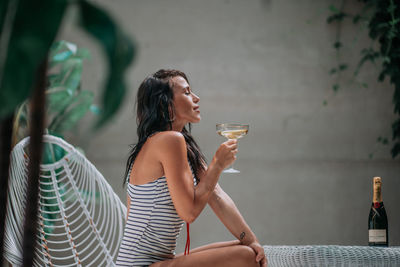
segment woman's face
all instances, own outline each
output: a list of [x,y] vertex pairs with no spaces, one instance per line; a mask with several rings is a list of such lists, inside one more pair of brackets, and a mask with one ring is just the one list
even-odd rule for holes
[[171,86],[173,90],[174,97],[173,102],[175,109],[174,119],[174,123],[177,123],[185,125],[187,123],[194,123],[199,122],[201,118],[200,115],[200,111],[198,102],[200,101],[200,98],[192,92],[190,86],[184,78],[180,76],[177,76],[170,79]]

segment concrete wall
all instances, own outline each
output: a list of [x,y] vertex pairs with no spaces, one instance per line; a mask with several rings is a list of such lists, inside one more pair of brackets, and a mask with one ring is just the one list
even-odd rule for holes
[[[121,112],[104,130],[93,136],[84,136],[86,124],[82,124],[79,137],[71,138],[71,142],[84,148],[88,157],[104,175],[124,202],[125,190],[121,186],[129,145],[136,141],[136,129],[133,105],[137,87],[143,79],[160,68],[176,68],[187,72],[194,91],[200,96],[202,121],[193,127],[193,133],[210,161],[218,145],[225,140],[215,133],[215,124],[219,122],[241,122],[250,124],[249,135],[240,140],[239,152],[235,167],[241,171],[240,175],[225,174],[220,177],[220,184],[236,203],[262,244],[277,245],[327,244],[352,245],[366,245],[368,241],[367,220],[372,197],[372,176],[383,176],[383,196],[389,219],[390,245],[400,245],[400,215],[398,207],[400,202],[400,161],[390,159],[389,147],[376,143],[377,136],[391,137],[391,124],[394,119],[392,101],[393,87],[386,83],[377,83],[378,70],[368,64],[357,78],[357,82],[366,82],[369,88],[363,88],[352,79],[351,70],[340,78],[341,89],[335,95],[331,87],[338,80],[328,72],[336,63],[336,54],[332,47],[336,34],[336,26],[326,24],[328,8],[332,1],[280,1],[196,0],[142,1],[123,0],[113,1],[99,0],[95,2],[107,8],[137,43],[138,56],[128,74],[129,92]],[[59,37],[90,49],[93,57],[84,67],[83,87],[98,92],[104,76],[104,63],[99,46],[69,20]],[[231,235],[207,207],[191,228],[192,248],[211,242],[234,239]],[[360,34],[349,22],[342,27],[344,45],[341,61],[350,63],[353,68],[359,58],[359,51],[371,43],[365,32]],[[358,9],[356,1],[347,1],[346,8],[352,12]],[[186,233],[182,233],[178,245],[178,252],[183,251]],[[75,18],[72,11],[69,18]]]

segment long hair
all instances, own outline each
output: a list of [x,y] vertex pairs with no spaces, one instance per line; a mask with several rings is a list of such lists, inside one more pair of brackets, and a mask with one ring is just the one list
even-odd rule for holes
[[[137,116],[136,122],[138,126],[137,129],[138,141],[133,146],[127,161],[124,179],[124,184],[128,182],[129,178],[128,176],[130,169],[142,147],[149,137],[157,132],[171,130],[175,109],[173,103],[173,91],[171,87],[170,79],[177,76],[181,76],[189,83],[187,77],[183,72],[176,70],[169,70],[161,69],[144,80],[139,87],[136,98]],[[197,180],[200,172],[205,170],[206,159],[191,134],[191,125],[189,122],[188,128],[184,127],[181,132],[185,139],[187,147],[187,157]]]

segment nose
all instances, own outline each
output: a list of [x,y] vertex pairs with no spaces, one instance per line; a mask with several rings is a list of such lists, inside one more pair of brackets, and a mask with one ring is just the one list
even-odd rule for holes
[[192,93],[193,97],[194,104],[195,103],[197,103],[201,100],[200,99],[196,94]]

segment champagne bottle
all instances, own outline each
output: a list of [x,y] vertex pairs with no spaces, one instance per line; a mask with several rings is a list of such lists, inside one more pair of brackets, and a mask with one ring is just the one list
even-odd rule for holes
[[383,204],[381,190],[382,182],[380,177],[373,177],[373,200],[369,215],[368,221],[369,237],[369,246],[383,246],[387,247],[389,242],[388,243],[389,238],[388,233],[388,223],[387,216],[385,208]]

